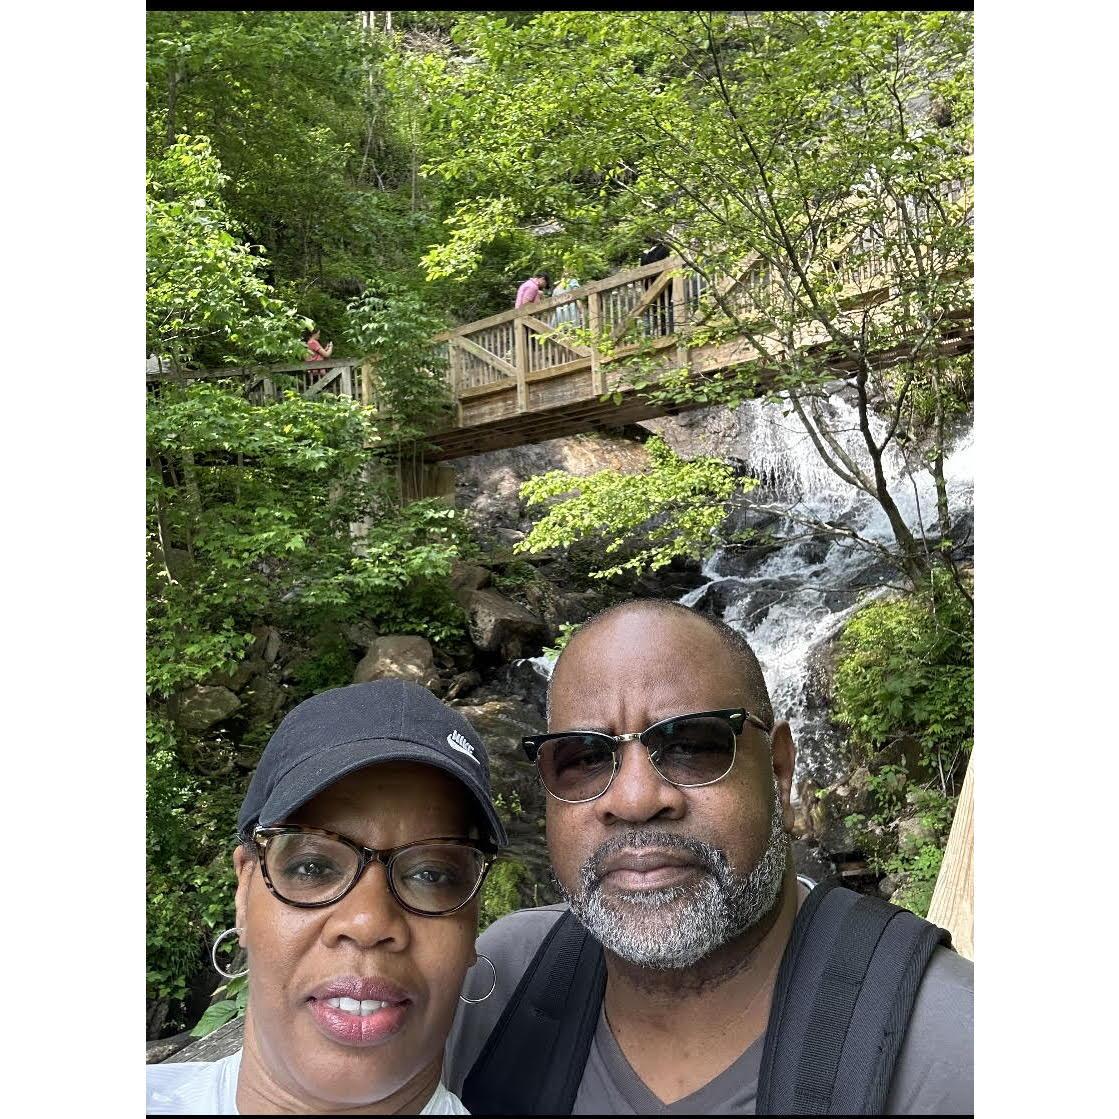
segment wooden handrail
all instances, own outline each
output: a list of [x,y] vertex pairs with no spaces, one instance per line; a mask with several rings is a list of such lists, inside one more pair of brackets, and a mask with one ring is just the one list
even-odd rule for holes
[[588,297],[592,293],[601,293],[648,277],[657,276],[670,269],[686,267],[685,262],[679,256],[670,256],[664,260],[613,274],[603,279],[587,283],[556,296],[552,296],[469,323],[442,332],[434,336],[432,342],[439,343],[467,333],[472,333],[527,316],[539,316],[541,311],[548,310]]
[[217,380],[242,377],[265,376],[277,373],[299,373],[330,370],[342,366],[357,367],[368,359],[349,357],[336,358],[332,357],[322,361],[291,363],[271,365],[234,366],[211,370],[183,371],[177,375],[167,372],[159,372],[147,371],[146,378],[148,382],[166,382],[204,380]]

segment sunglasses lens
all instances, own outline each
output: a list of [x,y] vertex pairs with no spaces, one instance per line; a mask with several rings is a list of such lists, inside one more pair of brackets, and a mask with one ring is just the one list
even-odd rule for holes
[[545,787],[557,798],[568,801],[585,801],[600,795],[609,785],[613,772],[613,740],[605,736],[588,733],[569,735],[547,740],[540,748],[537,759],[538,768]]
[[668,781],[679,786],[693,786],[711,783],[725,776],[731,769],[735,756],[735,733],[729,722],[721,718],[707,716],[676,719],[650,729],[642,739],[658,772]]

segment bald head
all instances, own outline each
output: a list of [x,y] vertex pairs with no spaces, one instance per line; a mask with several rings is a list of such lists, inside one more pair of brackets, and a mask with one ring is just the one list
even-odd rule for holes
[[[772,708],[765,680],[756,656],[744,637],[722,621],[694,611],[676,602],[660,599],[637,599],[611,607],[592,616],[577,632],[558,659],[548,686],[547,705],[550,719],[553,688],[556,681],[568,674],[560,670],[569,652],[596,640],[610,636],[606,631],[614,632],[620,622],[639,621],[646,617],[652,622],[678,622],[681,627],[691,631],[699,630],[715,639],[719,648],[726,654],[740,683],[748,708],[772,729],[774,720]],[[680,674],[706,671],[705,664],[684,664],[679,665]]]

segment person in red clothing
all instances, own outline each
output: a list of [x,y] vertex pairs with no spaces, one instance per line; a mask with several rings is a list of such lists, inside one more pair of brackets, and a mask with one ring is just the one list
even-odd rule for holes
[[306,362],[316,362],[328,359],[332,355],[333,342],[329,343],[324,347],[319,340],[320,330],[316,327],[304,333],[304,341],[307,347]]

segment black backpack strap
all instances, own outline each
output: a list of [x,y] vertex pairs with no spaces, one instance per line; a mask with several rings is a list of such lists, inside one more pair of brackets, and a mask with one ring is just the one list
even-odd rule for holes
[[472,1114],[514,1115],[571,1114],[599,1016],[606,980],[605,963],[601,947],[568,909],[556,923],[539,948],[465,1080],[460,1098]]
[[837,886],[833,880],[812,890],[799,913],[777,977],[763,1051],[757,1105],[757,1114],[879,1114],[883,1108],[918,987],[936,945],[949,942],[948,934],[905,910]]

